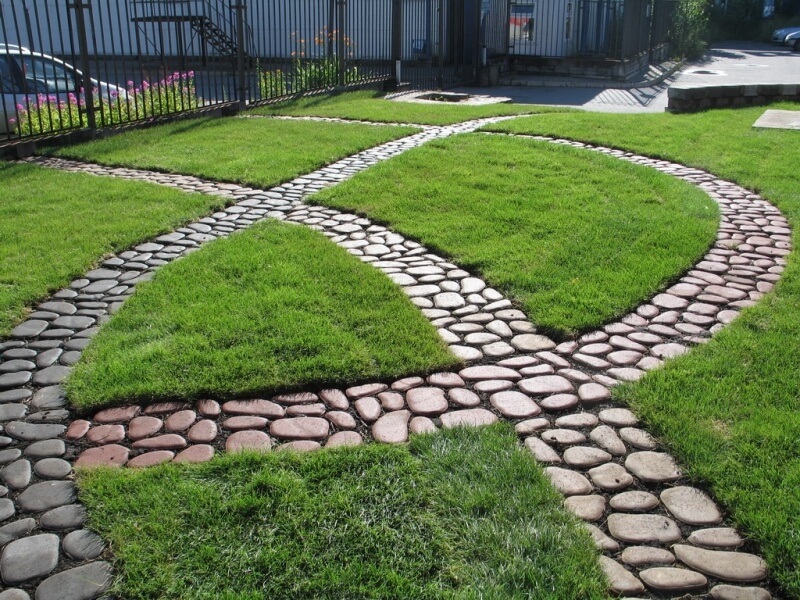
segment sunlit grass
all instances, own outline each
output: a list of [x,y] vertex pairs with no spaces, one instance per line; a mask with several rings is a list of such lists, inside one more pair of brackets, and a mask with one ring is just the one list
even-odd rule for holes
[[166,465],[144,470],[89,470],[79,473],[80,498],[90,510],[90,525],[112,543],[118,577],[114,591],[128,600],[221,598],[232,599],[289,598],[408,599],[536,598],[557,600],[603,598],[605,586],[589,536],[561,506],[561,496],[553,490],[532,457],[519,446],[512,428],[503,424],[479,431],[462,429],[413,438],[409,446],[372,445],[303,454],[227,455],[202,466]]

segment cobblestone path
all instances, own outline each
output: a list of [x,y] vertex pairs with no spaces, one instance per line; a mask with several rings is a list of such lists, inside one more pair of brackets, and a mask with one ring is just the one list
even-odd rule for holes
[[[230,207],[111,258],[46,301],[0,345],[0,571],[5,587],[0,600],[47,600],[92,599],[104,593],[112,574],[103,540],[84,528],[86,512],[76,499],[71,467],[102,464],[142,467],[168,461],[207,461],[217,452],[246,448],[306,450],[371,441],[403,443],[410,433],[508,419],[565,499],[565,505],[583,520],[602,552],[601,563],[616,594],[643,597],[690,594],[720,599],[767,599],[765,561],[741,547],[746,544],[712,499],[686,481],[679,466],[640,425],[634,413],[611,403],[610,389],[621,381],[632,381],[709,338],[775,286],[789,252],[790,230],[779,211],[755,194],[703,171],[610,149],[539,137],[535,139],[585,148],[656,169],[700,186],[720,205],[722,215],[717,241],[707,255],[674,285],[621,319],[574,341],[558,344],[542,335],[520,310],[485,282],[411,240],[356,215],[303,203],[310,194],[429,140],[475,130],[499,117],[435,128],[360,153],[266,191],[183,176],[101,166],[51,158],[29,159],[42,166],[140,180],[225,197],[234,202]],[[156,269],[212,240],[244,228],[266,217],[309,225],[386,274],[405,291],[467,366],[463,370],[339,389],[316,390],[255,400],[202,401],[195,405],[171,403],[106,409],[85,420],[71,420],[60,385],[94,334],[134,290],[137,283],[151,279]]]

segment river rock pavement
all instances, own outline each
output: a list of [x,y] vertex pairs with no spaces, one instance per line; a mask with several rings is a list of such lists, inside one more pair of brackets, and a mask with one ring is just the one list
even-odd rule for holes
[[[703,171],[606,148],[540,137],[535,139],[601,152],[678,177],[702,187],[720,206],[722,215],[717,240],[706,256],[676,283],[616,322],[561,345],[544,336],[511,301],[481,280],[413,241],[359,216],[303,203],[308,196],[377,163],[433,139],[476,130],[498,118],[433,128],[359,153],[267,191],[176,175],[102,166],[52,158],[28,159],[46,167],[140,180],[224,197],[233,203],[225,209],[114,256],[44,302],[0,344],[0,576],[6,588],[0,600],[94,599],[105,592],[113,574],[105,541],[83,527],[87,514],[76,498],[72,466],[107,465],[141,467],[167,462],[209,461],[217,452],[247,449],[303,451],[368,442],[403,443],[410,434],[508,419],[564,498],[566,507],[583,519],[598,548],[613,593],[633,597],[693,594],[722,600],[770,598],[765,561],[742,548],[747,545],[710,496],[687,481],[678,464],[641,425],[632,411],[612,405],[610,389],[619,382],[632,381],[713,335],[775,286],[790,250],[790,229],[780,212],[757,195]],[[104,409],[86,419],[73,420],[60,386],[98,329],[155,270],[211,241],[265,218],[274,218],[309,225],[384,273],[405,291],[467,366],[460,371],[247,400],[202,400],[195,405],[172,403]]]

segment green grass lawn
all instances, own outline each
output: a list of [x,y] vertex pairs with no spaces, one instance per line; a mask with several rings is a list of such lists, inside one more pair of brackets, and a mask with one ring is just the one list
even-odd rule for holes
[[415,133],[416,129],[408,127],[381,127],[357,124],[296,122],[256,119],[219,118],[182,121],[145,129],[133,130],[123,134],[52,151],[55,155],[106,164],[181,173],[222,181],[247,184],[263,188],[270,187],[315,170],[325,165],[368,148]]
[[247,396],[273,393],[312,385],[335,386],[421,374],[459,365],[428,321],[392,281],[310,228],[270,220],[208,246],[159,270],[153,282],[143,285],[92,341],[67,383],[68,395],[76,407],[83,409],[131,401],[143,402],[179,398]]
[[510,426],[500,424],[480,431],[461,429],[413,438],[408,446],[371,445],[304,454],[290,453],[226,455],[204,465],[166,465],[144,470],[86,470],[79,473],[80,499],[89,508],[90,526],[112,543],[118,577],[113,591],[127,600],[162,599],[389,599],[589,599],[605,597],[605,586],[590,538],[561,507],[562,498],[549,485],[531,455],[520,447]]
[[565,108],[510,104],[498,104],[479,106],[466,106],[455,103],[424,104],[386,100],[380,92],[361,91],[334,95],[307,96],[298,99],[260,107],[251,110],[246,114],[303,116],[313,116],[395,123],[411,123],[427,125],[447,125],[474,119],[496,116],[551,112],[566,112],[570,110]]
[[654,171],[601,155],[526,139],[470,134],[430,143],[377,166],[315,196],[312,201],[364,213],[444,253],[464,268],[483,274],[489,282],[520,302],[533,322],[559,337],[593,328],[635,307],[698,260],[714,240],[719,212],[708,196],[690,185]]
[[[742,529],[760,544],[784,597],[800,598],[800,378],[800,272],[796,251],[776,290],[708,344],[646,376],[642,381],[621,390],[617,395],[633,406],[670,445],[692,475],[708,483]],[[800,138],[797,131],[751,128],[764,108],[720,110],[688,115],[623,115],[593,114],[550,115],[509,123],[492,129],[559,136],[625,149],[698,167],[757,191],[784,211],[795,229],[800,226]],[[785,104],[770,107],[800,111],[799,105]]]
[[57,171],[29,165],[0,163],[0,187],[3,191],[0,203],[0,335],[4,335],[24,317],[27,307],[84,274],[105,255],[121,250],[158,234],[165,233],[222,205],[223,200],[211,196],[185,193],[154,185]]

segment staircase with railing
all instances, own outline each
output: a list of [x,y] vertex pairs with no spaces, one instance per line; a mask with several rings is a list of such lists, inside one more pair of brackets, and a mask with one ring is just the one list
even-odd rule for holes
[[[199,36],[203,56],[205,57],[208,47],[212,48],[218,56],[234,58],[239,52],[236,29],[236,13],[226,0],[130,0],[131,21],[136,23],[149,46],[162,54],[164,46],[162,24],[175,24],[175,38],[182,54],[188,55],[191,40],[184,40],[183,25],[187,24],[195,36]],[[249,49],[251,37],[249,28],[245,28],[244,56],[253,56]],[[158,29],[145,27],[146,23],[159,24]]]

